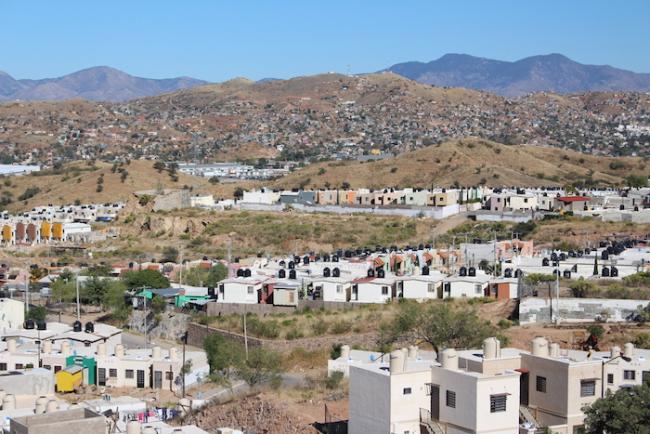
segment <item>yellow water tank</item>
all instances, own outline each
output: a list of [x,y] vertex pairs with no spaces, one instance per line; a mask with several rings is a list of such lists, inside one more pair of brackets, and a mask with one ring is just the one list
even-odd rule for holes
[[59,222],[55,222],[52,226],[52,237],[59,240],[63,239],[63,224]]
[[52,234],[52,225],[51,223],[47,221],[43,221],[41,224],[41,238],[46,239],[47,239],[51,238]]
[[8,242],[10,242],[12,239],[13,230],[11,226],[9,225],[4,225],[2,229],[2,235],[3,241]]

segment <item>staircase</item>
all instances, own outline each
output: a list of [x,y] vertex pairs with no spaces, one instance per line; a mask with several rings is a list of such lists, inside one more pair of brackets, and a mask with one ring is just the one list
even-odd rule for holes
[[520,405],[519,409],[519,413],[520,421],[523,423],[529,423],[532,427],[536,428],[540,428],[540,425],[533,414],[530,408],[522,405]]
[[431,417],[431,414],[429,410],[420,408],[420,416],[421,434],[445,434],[445,430],[438,421],[434,421]]

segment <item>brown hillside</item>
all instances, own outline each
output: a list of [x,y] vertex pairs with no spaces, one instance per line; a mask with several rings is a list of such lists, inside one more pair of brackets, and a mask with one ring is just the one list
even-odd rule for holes
[[460,185],[521,186],[563,185],[590,178],[602,185],[618,185],[624,183],[624,177],[632,173],[648,175],[648,167],[643,159],[630,157],[620,158],[594,156],[551,148],[524,145],[510,146],[474,138],[450,141],[404,154],[397,157],[373,162],[330,162],[315,164],[293,173],[277,181],[273,186],[279,188],[296,188],[300,186],[322,188],[326,186],[339,187],[346,181],[354,188],[360,187],[379,188],[387,186],[420,187]]

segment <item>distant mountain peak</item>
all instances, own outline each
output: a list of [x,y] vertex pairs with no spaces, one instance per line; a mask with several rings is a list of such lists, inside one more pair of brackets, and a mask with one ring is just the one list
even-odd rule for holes
[[466,54],[450,53],[428,63],[420,62],[405,62],[391,66],[387,70],[422,83],[450,87],[462,87],[493,92],[509,97],[518,96],[533,92],[545,91],[563,94],[590,91],[650,91],[650,74],[641,74],[604,65],[587,65],[581,64],[560,53],[554,53],[532,56],[512,62],[477,57]]
[[100,101],[122,101],[137,98],[162,94],[206,84],[208,82],[188,77],[179,77],[164,79],[152,79],[133,76],[116,68],[104,65],[86,68],[60,77],[31,80],[15,80],[9,75],[0,73],[0,100],[62,100],[79,98]]

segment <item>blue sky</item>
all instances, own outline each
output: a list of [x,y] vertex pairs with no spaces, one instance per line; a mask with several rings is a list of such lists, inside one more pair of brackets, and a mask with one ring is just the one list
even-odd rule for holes
[[158,78],[185,75],[219,82],[239,75],[255,79],[267,77],[285,78],[330,71],[370,72],[407,60],[432,60],[446,53],[463,53],[505,60],[514,60],[534,54],[561,53],[583,63],[608,64],[640,72],[650,72],[650,1],[552,0],[417,1],[405,0],[384,1],[248,0],[129,0],[0,0],[0,69],[17,78],[37,78],[57,76],[95,65],[110,65],[135,75]]

